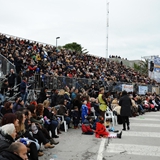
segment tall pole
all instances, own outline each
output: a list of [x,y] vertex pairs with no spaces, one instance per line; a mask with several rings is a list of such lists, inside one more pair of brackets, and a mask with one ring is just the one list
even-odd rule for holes
[[57,40],[61,37],[56,37],[56,50],[57,48]]
[[107,18],[106,25],[107,23],[106,34],[106,60],[108,57],[108,35],[109,31],[108,33],[109,29],[109,4],[108,0],[106,0],[107,2],[106,1],[107,5],[106,4],[107,12],[107,16],[106,20]]

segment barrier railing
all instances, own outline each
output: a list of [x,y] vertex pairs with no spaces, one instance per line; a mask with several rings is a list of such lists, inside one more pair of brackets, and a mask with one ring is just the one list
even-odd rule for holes
[[99,88],[102,86],[104,86],[106,90],[108,90],[114,92],[119,91],[119,92],[123,90],[123,87],[127,87],[126,89],[132,90],[138,94],[141,87],[141,91],[144,87],[142,86],[147,86],[147,90],[142,92],[140,93],[151,92],[155,92],[158,94],[160,94],[160,86],[153,85],[149,84],[128,83],[122,82],[117,82],[97,80],[82,78],[78,78],[60,77],[49,76],[44,76],[37,74],[35,76],[35,83],[34,81],[35,87],[33,88],[38,89],[40,89],[46,86],[50,89],[61,89],[65,87],[66,86],[70,87],[70,88],[74,86],[75,87],[79,89],[83,88],[86,89],[88,89],[93,83],[95,86],[95,88]]
[[2,77],[7,74],[9,73],[10,69],[14,69],[15,71],[15,65],[11,63],[8,59],[1,54],[0,55],[0,77]]

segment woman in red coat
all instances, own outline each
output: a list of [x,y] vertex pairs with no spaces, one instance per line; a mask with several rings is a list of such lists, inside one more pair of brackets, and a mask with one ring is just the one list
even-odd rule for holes
[[105,137],[103,138],[111,137],[109,138],[113,137],[117,138],[121,138],[122,134],[122,130],[120,133],[114,134],[116,133],[110,134],[106,129],[106,128],[103,123],[104,123],[104,120],[102,116],[99,116],[99,122],[96,123],[96,127],[95,134],[96,138],[98,138]]

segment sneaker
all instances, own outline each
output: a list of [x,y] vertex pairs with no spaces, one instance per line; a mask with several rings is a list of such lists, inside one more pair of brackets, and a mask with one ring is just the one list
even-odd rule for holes
[[126,131],[126,129],[124,128],[121,130]]
[[121,132],[117,134],[117,138],[120,138],[121,140],[122,134],[122,130]]
[[130,127],[128,125],[127,129],[130,130]]

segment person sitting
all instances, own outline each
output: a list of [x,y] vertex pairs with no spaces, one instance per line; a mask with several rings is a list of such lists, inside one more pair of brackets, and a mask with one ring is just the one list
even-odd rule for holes
[[17,132],[16,134],[16,129],[13,123],[9,123],[11,124],[7,124],[1,127],[0,128],[0,152],[1,152],[6,149],[8,149],[8,148],[15,140],[16,136]]
[[55,129],[56,129],[58,125],[58,121],[55,119],[54,118],[53,113],[49,111],[49,106],[50,104],[48,100],[46,100],[42,103],[44,104],[40,104],[40,102],[37,106],[36,112],[39,117],[44,119],[45,123],[44,122],[44,127],[49,131],[47,132],[51,131],[52,135],[52,140],[53,144],[55,144],[55,145],[59,143],[57,142],[53,139],[54,138],[58,138],[58,137],[55,133]]
[[[20,111],[18,111],[14,114],[16,115],[18,120],[19,120],[19,124],[20,125],[16,126],[16,130],[17,134],[16,139],[19,139],[23,141],[23,138],[26,138],[24,139],[28,144],[26,145],[29,150],[30,158],[33,160],[38,160],[38,153],[40,149],[40,146],[36,140],[31,136],[29,132],[25,127],[25,120],[26,120],[24,112]],[[43,155],[42,151],[39,155]]]
[[37,117],[36,113],[36,109],[34,105],[29,105],[27,108],[31,113],[30,119],[29,119],[31,123],[31,128],[33,135],[34,138],[38,140],[39,144],[43,143],[44,147],[47,148],[52,148],[55,146],[51,144],[53,144],[52,139],[49,134],[47,130],[43,127],[43,123],[44,121],[42,119],[38,120]]
[[27,151],[27,147],[22,143],[18,142],[14,142],[9,146],[8,150],[5,150],[0,153],[0,160],[28,160]]
[[10,102],[5,102],[4,105],[5,106],[1,108],[1,112],[4,116],[6,113],[12,113],[13,104]]
[[70,128],[70,124],[71,120],[69,116],[69,112],[66,107],[67,101],[68,100],[62,100],[62,102],[60,102],[60,106],[57,112],[57,115],[63,115],[64,117],[64,121],[65,119],[67,126],[68,124],[68,128]]
[[92,117],[88,116],[83,122],[82,125],[82,134],[93,135],[95,131],[92,129],[92,123],[93,121]]
[[121,138],[122,134],[122,130],[121,132],[116,134],[114,133],[111,134],[107,131],[105,126],[104,125],[104,118],[101,116],[98,117],[99,121],[97,122],[96,123],[96,127],[95,134],[96,138],[102,138],[100,137],[108,138],[106,137],[113,138]]

